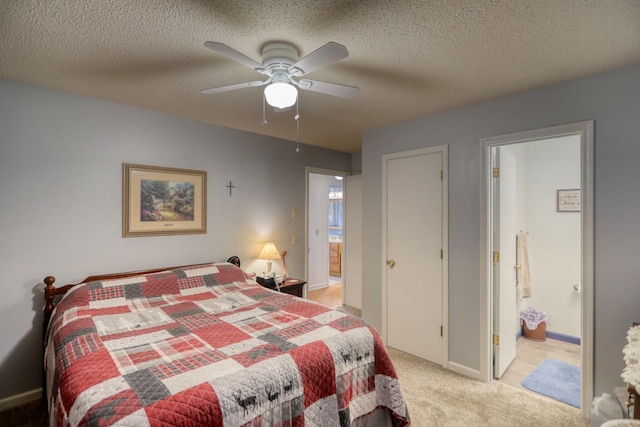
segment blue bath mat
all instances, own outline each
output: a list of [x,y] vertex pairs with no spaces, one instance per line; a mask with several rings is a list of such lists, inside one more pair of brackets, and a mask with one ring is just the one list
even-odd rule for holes
[[560,361],[552,359],[546,359],[527,376],[521,383],[525,388],[554,399],[578,408],[580,407],[580,368],[576,366]]

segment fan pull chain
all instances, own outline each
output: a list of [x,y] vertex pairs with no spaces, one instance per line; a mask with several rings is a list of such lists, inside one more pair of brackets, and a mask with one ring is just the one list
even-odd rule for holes
[[297,142],[296,149],[296,153],[299,153],[299,117],[300,119],[299,112],[299,97],[296,102],[296,116],[295,114],[294,118],[296,121],[296,144]]
[[266,109],[265,105],[266,101],[266,98],[263,90],[263,97],[262,116],[262,120],[261,125],[266,125],[267,123],[265,109]]

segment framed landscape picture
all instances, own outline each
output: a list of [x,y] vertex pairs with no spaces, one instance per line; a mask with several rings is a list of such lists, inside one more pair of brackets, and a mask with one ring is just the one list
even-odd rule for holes
[[179,234],[191,234],[206,233],[206,171],[202,171],[123,163],[123,237],[132,237]]

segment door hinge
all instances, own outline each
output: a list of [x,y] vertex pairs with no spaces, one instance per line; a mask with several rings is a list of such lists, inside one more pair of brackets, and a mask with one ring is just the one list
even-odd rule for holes
[[500,260],[500,256],[499,252],[495,251],[493,253],[493,261],[494,263],[498,263]]
[[493,345],[495,346],[499,346],[499,336],[495,334],[493,336]]
[[494,178],[498,178],[500,174],[500,170],[499,167],[494,167],[493,170],[493,176]]
[[440,176],[441,174],[441,181],[443,181],[443,172],[442,170]]
[[440,332],[440,336],[443,337],[443,327],[441,324]]
[[441,249],[440,256],[441,254],[441,259],[443,259],[443,249]]

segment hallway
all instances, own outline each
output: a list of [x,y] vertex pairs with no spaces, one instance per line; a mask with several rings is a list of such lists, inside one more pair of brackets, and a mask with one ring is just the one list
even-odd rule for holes
[[308,299],[328,306],[333,308],[342,306],[342,283],[339,278],[331,277],[330,285],[327,287],[308,291]]

